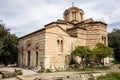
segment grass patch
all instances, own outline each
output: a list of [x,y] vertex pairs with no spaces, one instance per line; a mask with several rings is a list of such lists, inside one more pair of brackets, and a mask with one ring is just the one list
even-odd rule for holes
[[108,70],[112,67],[108,66],[101,66],[103,67],[91,68],[84,68],[86,69],[80,68],[68,68],[64,70],[56,70],[56,72],[73,72],[86,71],[91,71],[104,70]]
[[94,69],[92,68],[87,68],[83,69],[79,68],[74,70],[77,71],[94,71]]
[[111,74],[106,74],[105,76],[101,76],[96,79],[99,80],[119,80],[115,78],[117,77],[115,77]]
[[96,70],[107,70],[111,68],[110,66],[104,66],[100,67],[97,67]]
[[115,64],[120,64],[120,62],[116,60],[113,60],[112,63]]
[[46,69],[45,72],[47,73],[51,73],[53,72],[49,69]]
[[120,72],[117,72],[113,73],[104,75],[106,76],[101,76],[96,79],[99,80],[120,80]]
[[86,71],[94,71],[94,69],[92,68],[87,68],[83,69],[79,68],[68,68],[64,70],[56,70],[56,72],[73,72]]
[[120,80],[120,72],[115,72],[117,73],[112,73],[113,77],[114,76],[119,80]]

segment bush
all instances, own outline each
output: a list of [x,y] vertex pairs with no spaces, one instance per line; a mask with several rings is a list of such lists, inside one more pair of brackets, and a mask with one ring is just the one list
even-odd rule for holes
[[113,60],[112,63],[115,64],[119,64],[120,62],[116,60]]

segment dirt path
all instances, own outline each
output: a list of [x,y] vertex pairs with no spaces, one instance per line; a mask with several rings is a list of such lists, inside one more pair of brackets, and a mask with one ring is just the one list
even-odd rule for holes
[[[116,72],[120,72],[119,66],[120,66],[120,65],[114,65],[110,67],[112,68],[108,70],[103,70],[91,71],[87,71],[73,72],[61,72],[47,73],[39,73],[39,74],[31,70],[28,70],[22,69],[24,75],[18,76],[18,78],[20,78],[24,80],[34,80],[36,78],[41,78],[39,77],[44,78],[56,77],[60,77],[63,76],[64,78],[64,76],[78,74],[79,73],[80,74],[88,72],[96,72],[107,73]],[[14,68],[5,68],[1,69],[0,67],[0,70],[9,70],[13,71]],[[10,79],[3,79],[6,80],[18,80],[16,78],[12,78]]]
[[106,70],[104,71],[108,73],[115,72],[120,72],[120,67],[119,69],[120,65],[119,64],[111,66],[111,69],[110,70]]

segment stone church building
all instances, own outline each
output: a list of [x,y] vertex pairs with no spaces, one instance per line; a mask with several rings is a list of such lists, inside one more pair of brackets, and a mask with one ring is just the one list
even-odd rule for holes
[[33,67],[41,66],[42,68],[49,69],[62,69],[68,67],[71,59],[71,53],[75,48],[77,46],[89,46],[90,48],[94,48],[96,44],[100,42],[106,44],[106,45],[108,44],[107,35],[107,24],[103,22],[99,21],[95,21],[91,18],[87,19],[84,19],[84,11],[78,7],[72,6],[64,11],[63,15],[64,19],[63,20],[59,19],[58,20],[45,25],[44,28],[43,28],[19,38],[19,45],[18,64],[22,66]]

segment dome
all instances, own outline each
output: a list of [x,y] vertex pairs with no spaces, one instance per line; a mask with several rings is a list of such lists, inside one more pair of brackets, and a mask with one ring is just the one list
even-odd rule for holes
[[79,22],[83,21],[83,19],[84,11],[81,9],[77,7],[72,6],[72,7],[69,8],[64,11],[64,20],[67,21],[71,22],[76,21],[74,22]]

